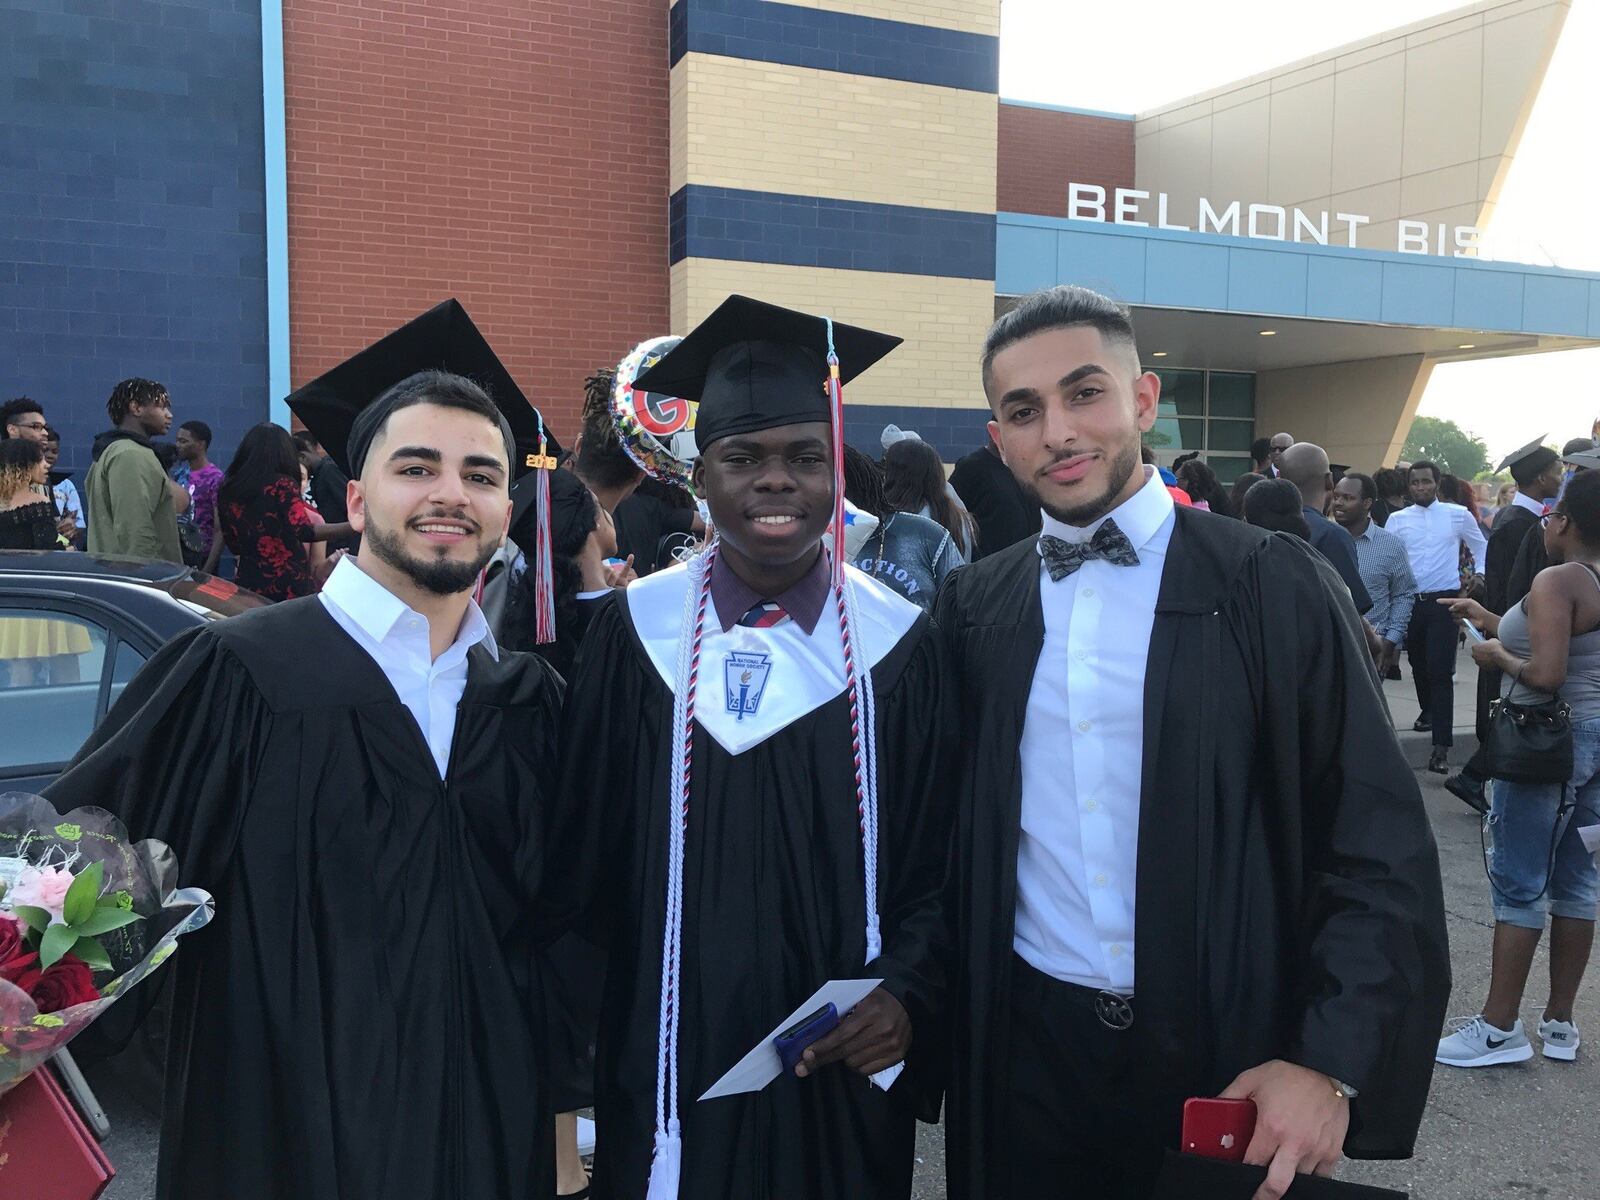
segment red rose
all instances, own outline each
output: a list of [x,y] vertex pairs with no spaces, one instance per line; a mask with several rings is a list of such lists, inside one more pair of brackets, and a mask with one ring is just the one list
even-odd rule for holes
[[29,990],[40,1013],[56,1012],[74,1005],[98,999],[100,994],[93,984],[91,969],[74,955],[68,954],[41,974]]
[[24,938],[26,928],[13,919],[3,917],[0,921],[0,979],[13,984],[27,991],[39,973],[36,966],[38,955],[28,950]]
[[25,928],[21,923],[7,915],[0,915],[0,968],[4,968],[11,960],[26,953],[24,938]]

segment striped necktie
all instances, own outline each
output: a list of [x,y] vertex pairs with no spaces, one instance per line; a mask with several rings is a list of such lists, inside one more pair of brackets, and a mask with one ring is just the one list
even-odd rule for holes
[[789,615],[777,602],[765,601],[752,606],[740,619],[738,625],[755,628],[769,628],[774,627],[789,619]]

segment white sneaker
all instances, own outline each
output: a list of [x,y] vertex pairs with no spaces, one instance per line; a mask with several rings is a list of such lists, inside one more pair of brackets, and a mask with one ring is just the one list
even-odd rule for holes
[[1543,1053],[1546,1058],[1564,1061],[1572,1061],[1576,1059],[1580,1041],[1578,1030],[1573,1023],[1551,1020],[1542,1020],[1537,1028],[1543,1044]]
[[1518,1019],[1511,1030],[1501,1030],[1489,1024],[1479,1015],[1460,1022],[1456,1030],[1439,1041],[1436,1053],[1437,1063],[1458,1067],[1481,1067],[1527,1061],[1533,1057],[1533,1049],[1525,1033],[1522,1022]]

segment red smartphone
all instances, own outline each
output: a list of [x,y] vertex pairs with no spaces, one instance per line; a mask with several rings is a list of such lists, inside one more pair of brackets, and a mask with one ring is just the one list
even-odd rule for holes
[[1250,1099],[1190,1098],[1184,1105],[1181,1138],[1183,1152],[1230,1162],[1242,1162],[1253,1136],[1257,1115],[1256,1106]]

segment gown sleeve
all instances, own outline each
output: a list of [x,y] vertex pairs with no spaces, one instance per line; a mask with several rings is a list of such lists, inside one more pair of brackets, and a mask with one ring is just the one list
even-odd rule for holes
[[214,630],[202,626],[170,641],[141,669],[65,771],[43,793],[61,812],[90,804],[110,811],[122,821],[133,839],[155,838],[169,845],[177,855],[182,883],[217,892],[237,841],[270,714],[245,669],[224,646]]
[[1261,561],[1262,595],[1274,595],[1272,611],[1294,614],[1296,647],[1280,646],[1282,655],[1298,659],[1296,671],[1274,675],[1267,708],[1295,714],[1292,726],[1283,720],[1273,735],[1280,751],[1296,743],[1298,753],[1280,754],[1278,770],[1297,770],[1304,872],[1301,948],[1304,993],[1285,1057],[1357,1088],[1348,1151],[1359,1157],[1396,1157],[1408,1154],[1426,1101],[1436,1041],[1449,995],[1451,974],[1437,849],[1415,777],[1401,753],[1350,601],[1329,568],[1283,537]]

